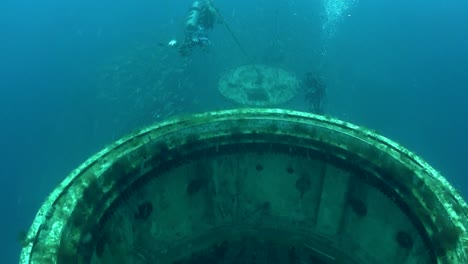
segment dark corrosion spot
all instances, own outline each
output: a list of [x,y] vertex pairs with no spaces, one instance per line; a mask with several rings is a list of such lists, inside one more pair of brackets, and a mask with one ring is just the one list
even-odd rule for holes
[[258,208],[260,210],[266,212],[264,211],[269,211],[271,209],[271,205],[269,201],[268,201],[261,203]]
[[134,215],[135,219],[144,220],[146,220],[151,214],[153,210],[153,206],[151,202],[143,202],[145,203],[141,203],[138,207],[137,210]]
[[295,186],[298,192],[300,193],[301,197],[311,188],[311,182],[309,178],[305,175],[304,175],[297,179],[296,182]]
[[409,250],[413,247],[413,240],[409,233],[402,231],[397,232],[397,233],[395,237],[396,241],[401,248]]
[[258,163],[256,166],[256,170],[258,171],[262,171],[264,169],[263,165]]
[[367,215],[367,207],[365,203],[361,200],[353,198],[352,197],[349,201],[349,204],[356,215],[363,217]]
[[198,178],[200,179],[195,179],[191,180],[189,184],[187,185],[186,192],[189,195],[193,195],[200,191],[204,186],[207,182],[207,180],[202,178]]
[[292,166],[288,166],[287,171],[289,174],[295,173],[294,172],[294,168],[293,170]]

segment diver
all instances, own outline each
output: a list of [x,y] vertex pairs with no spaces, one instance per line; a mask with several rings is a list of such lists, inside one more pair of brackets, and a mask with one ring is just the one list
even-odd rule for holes
[[320,77],[313,73],[307,72],[304,77],[302,84],[303,84],[304,94],[304,99],[306,103],[309,107],[309,111],[310,111],[316,114],[320,114],[320,115],[324,114],[324,101],[326,94],[326,87],[323,81]]
[[191,6],[185,21],[185,27],[184,32],[185,36],[184,41],[178,45],[176,40],[172,40],[167,44],[170,46],[176,47],[181,55],[185,57],[191,54],[193,48],[197,46],[204,48],[209,46],[211,43],[208,37],[208,31],[212,30],[216,22],[220,22],[220,18],[217,11],[213,5],[212,0],[196,0]]

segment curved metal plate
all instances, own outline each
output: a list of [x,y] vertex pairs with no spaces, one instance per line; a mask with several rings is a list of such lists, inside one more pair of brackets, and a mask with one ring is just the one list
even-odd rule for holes
[[467,219],[466,203],[441,175],[420,158],[394,142],[371,131],[336,119],[304,113],[278,109],[242,109],[206,113],[170,120],[144,129],[115,142],[92,157],[69,175],[53,192],[40,209],[27,236],[19,263],[105,263],[119,261],[127,263],[190,263],[222,257],[225,263],[235,262],[237,258],[256,258],[259,263],[271,261],[272,257],[281,263],[299,261],[318,261],[322,263],[465,263],[468,259],[465,251]]

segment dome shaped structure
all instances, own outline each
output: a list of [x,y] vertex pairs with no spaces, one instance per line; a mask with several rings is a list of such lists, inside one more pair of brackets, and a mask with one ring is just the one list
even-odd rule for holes
[[218,88],[221,94],[225,97],[239,104],[247,106],[263,107],[270,106],[279,105],[289,101],[298,93],[299,82],[296,76],[283,69],[257,64],[255,65],[246,65],[238,67],[226,73],[220,78]]

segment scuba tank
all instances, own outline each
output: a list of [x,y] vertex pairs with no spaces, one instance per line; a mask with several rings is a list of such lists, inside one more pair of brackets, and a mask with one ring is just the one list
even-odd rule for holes
[[201,7],[201,5],[200,1],[195,1],[192,5],[190,9],[189,13],[187,17],[185,25],[185,29],[186,31],[191,33],[197,31],[199,23]]

